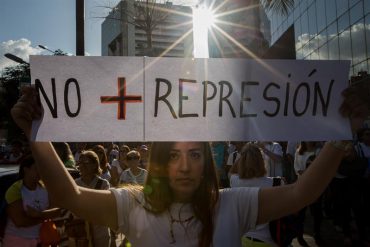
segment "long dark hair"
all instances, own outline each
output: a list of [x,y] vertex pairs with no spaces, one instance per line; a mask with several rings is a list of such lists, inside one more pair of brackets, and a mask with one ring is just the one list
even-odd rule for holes
[[[202,144],[204,152],[204,165],[203,178],[198,188],[195,192],[191,202],[195,215],[200,221],[203,227],[199,235],[199,246],[204,247],[211,246],[213,234],[215,208],[219,198],[219,192],[218,179],[212,154],[211,148],[209,143],[203,142]],[[171,187],[170,189],[168,174],[168,165],[170,158],[170,152],[175,143],[173,142],[160,142],[151,144],[152,145],[149,163],[148,175],[144,187],[144,194],[145,200],[149,207],[149,210],[155,214],[159,214],[168,209],[173,201],[173,193]]]
[[24,156],[20,162],[18,177],[19,181],[20,180],[24,178],[24,168],[29,168],[36,163],[32,155],[26,155],[25,158]]
[[239,176],[240,179],[245,179],[256,178],[265,176],[267,172],[265,166],[262,154],[258,146],[255,145],[251,143],[248,143],[243,146],[241,153],[241,156],[237,162],[237,172]]

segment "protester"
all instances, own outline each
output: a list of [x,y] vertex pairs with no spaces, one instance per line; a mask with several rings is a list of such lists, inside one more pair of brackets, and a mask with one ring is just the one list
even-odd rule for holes
[[142,144],[138,149],[138,150],[140,154],[140,165],[139,163],[140,168],[147,170],[148,169],[149,155],[149,150],[148,145]]
[[[110,187],[109,182],[106,180],[101,178],[102,171],[99,165],[99,158],[95,152],[91,151],[85,151],[80,154],[79,162],[78,163],[81,175],[81,177],[75,180],[77,185],[87,188],[99,190],[108,190]],[[87,223],[92,239],[93,246],[106,247],[110,247],[110,233],[108,227],[94,224]],[[101,203],[103,202],[96,201],[93,203]]]
[[7,164],[14,163],[19,163],[19,162],[22,158],[23,155],[22,144],[20,141],[16,140],[11,143],[11,150],[9,154],[4,160],[5,160],[4,163],[9,163]]
[[257,142],[256,144],[260,147],[263,153],[263,157],[265,162],[265,166],[267,171],[267,175],[272,177],[277,176],[283,176],[283,169],[282,165],[283,157],[283,152],[282,148],[280,144],[276,142]]
[[[261,151],[260,151],[259,147],[251,143],[246,143],[243,147],[240,153],[241,156],[238,160],[233,166],[230,171],[230,185],[232,188],[239,187],[252,187],[267,188],[273,186],[273,178],[265,176],[267,173]],[[257,225],[255,230],[252,230],[244,234],[242,241],[242,246],[252,246],[257,245],[261,247],[266,246],[274,246],[275,244],[272,238],[270,233],[269,224],[267,223],[265,224]]]
[[[97,191],[77,186],[57,157],[49,142],[31,142],[30,146],[35,157],[43,180],[58,205],[68,209],[81,217],[100,225],[106,225],[125,234],[133,246],[167,246],[172,243],[181,246],[240,246],[242,235],[259,225],[296,211],[313,202],[324,190],[334,175],[343,156],[345,143],[340,140],[326,143],[319,155],[296,183],[288,185],[269,188],[232,188],[219,191],[217,177],[209,143],[179,142],[153,143],[151,151],[148,176],[143,189],[135,188],[125,188]],[[340,111],[346,116],[351,116],[353,129],[357,130],[370,112],[370,83],[362,83],[360,87],[351,87],[343,93],[345,100]],[[23,95],[12,110],[12,117],[26,135],[30,137],[32,119],[41,117],[41,109],[37,108],[35,90],[28,88],[23,90]]]
[[75,151],[74,158],[76,162],[78,162],[80,155],[83,151],[85,151],[87,144],[84,142],[80,142],[76,144],[76,148],[77,150]]
[[[295,154],[294,163],[294,168],[297,174],[299,180],[313,161],[319,154],[320,150],[318,142],[301,142],[299,145]],[[310,205],[309,205],[311,213],[314,219],[314,237],[317,244],[322,244],[323,242],[320,231],[321,229],[322,217],[323,219],[322,210],[322,195],[320,195],[316,201]],[[301,223],[301,228],[300,233],[297,239],[301,246],[308,246],[307,242],[304,240],[303,236],[305,216],[306,212],[306,208],[304,208],[299,212]]]
[[130,148],[126,145],[122,145],[120,148],[119,152],[119,156],[118,159],[114,159],[112,162],[111,171],[111,184],[115,186],[117,186],[119,181],[119,179],[124,170],[125,170],[128,168],[127,157],[127,153],[130,152]]
[[92,151],[93,151],[97,154],[99,158],[99,162],[102,173],[100,176],[100,177],[109,181],[111,180],[111,172],[110,174],[111,167],[108,161],[108,160],[105,149],[104,148],[102,145],[95,145],[94,147],[93,145]]
[[143,185],[147,176],[147,170],[143,169],[144,168],[139,167],[141,156],[140,158],[140,153],[137,151],[133,150],[128,153],[127,152],[127,157],[128,169],[122,172],[122,173],[119,180],[119,184],[132,184]]
[[72,152],[68,143],[62,142],[52,142],[53,146],[59,157],[63,163],[66,168],[69,168],[76,169],[75,162]]
[[60,212],[59,209],[54,208],[50,209],[48,193],[41,183],[38,171],[33,157],[29,155],[24,157],[20,163],[18,179],[14,184],[10,186],[6,193],[5,197],[7,205],[7,217],[8,217],[2,246],[7,247],[22,246],[35,247],[39,244],[39,235],[41,224],[44,220],[59,216]]

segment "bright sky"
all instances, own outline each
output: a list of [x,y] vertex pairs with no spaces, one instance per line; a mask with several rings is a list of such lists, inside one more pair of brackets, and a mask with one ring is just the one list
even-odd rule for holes
[[[52,50],[60,49],[71,54],[75,54],[75,0],[1,0],[0,7],[0,75],[2,68],[15,64],[2,55],[6,53],[11,53],[20,57],[28,61],[28,54],[49,54],[51,53],[36,47],[40,44],[46,46]],[[85,50],[88,55],[93,55],[97,56],[101,55],[101,24],[103,19],[94,17],[105,17],[109,10],[97,6],[115,6],[119,0],[85,0]],[[174,4],[190,5],[194,5],[195,0],[174,0]]]

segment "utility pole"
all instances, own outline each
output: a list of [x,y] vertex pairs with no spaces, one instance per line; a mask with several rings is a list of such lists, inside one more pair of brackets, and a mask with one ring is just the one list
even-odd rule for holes
[[76,0],[76,55],[79,56],[84,56],[85,52],[84,41],[84,0]]

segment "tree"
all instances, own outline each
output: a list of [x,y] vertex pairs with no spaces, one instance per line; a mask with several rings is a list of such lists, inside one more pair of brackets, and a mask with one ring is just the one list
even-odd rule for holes
[[10,114],[10,110],[17,101],[20,95],[20,87],[22,83],[30,83],[30,69],[29,64],[23,64],[11,67],[7,67],[4,69],[3,76],[0,80],[0,113],[1,111],[0,119],[1,127],[8,130],[7,139],[10,140],[19,139],[23,137],[21,131],[13,121]]

